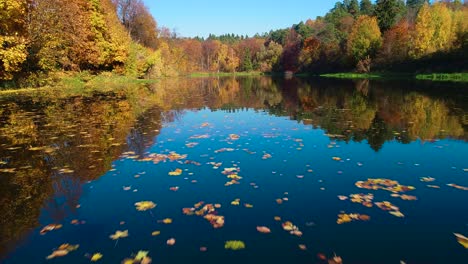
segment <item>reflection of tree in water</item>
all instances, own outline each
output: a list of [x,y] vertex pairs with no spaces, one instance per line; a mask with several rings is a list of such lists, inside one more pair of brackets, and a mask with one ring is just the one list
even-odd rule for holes
[[[109,95],[84,98],[79,97],[56,101],[27,98],[2,104],[0,130],[0,202],[0,256],[4,256],[7,251],[30,230],[38,226],[38,220],[41,208],[54,221],[60,222],[75,210],[81,195],[81,187],[84,182],[95,179],[111,168],[111,162],[130,147],[126,145],[126,139],[132,129],[142,137],[132,143],[132,148],[143,149],[150,144],[160,127],[160,116],[158,111],[148,114],[151,118],[145,117],[138,105],[132,105],[129,101]],[[135,123],[136,115],[140,115],[140,119]]]

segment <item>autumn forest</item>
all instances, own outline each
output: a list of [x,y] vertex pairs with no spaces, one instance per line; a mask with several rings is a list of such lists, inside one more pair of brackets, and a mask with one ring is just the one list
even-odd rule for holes
[[41,84],[37,80],[56,72],[77,72],[88,71],[92,73],[109,72],[137,78],[154,78],[164,76],[176,76],[198,73],[242,72],[275,73],[290,71],[294,73],[322,73],[344,71],[368,72],[372,71],[443,72],[465,72],[468,43],[468,6],[460,1],[435,1],[431,3],[424,0],[378,0],[374,3],[369,0],[346,0],[339,2],[326,14],[285,28],[249,37],[231,34],[186,38],[164,27],[158,27],[157,20],[152,16],[142,0],[0,0],[0,78],[4,81],[12,81],[21,86],[37,86]]

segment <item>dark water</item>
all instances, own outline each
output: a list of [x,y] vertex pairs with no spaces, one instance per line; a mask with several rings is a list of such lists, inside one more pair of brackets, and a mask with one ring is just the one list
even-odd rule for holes
[[[453,232],[468,236],[468,97],[467,86],[418,82],[406,83],[399,82],[337,81],[314,79],[274,79],[266,78],[168,80],[142,87],[128,87],[113,93],[97,93],[85,96],[35,95],[0,97],[0,259],[2,263],[89,263],[93,254],[99,252],[104,256],[95,263],[119,263],[126,258],[133,258],[140,250],[147,251],[154,263],[328,263],[317,254],[332,258],[336,252],[347,263],[468,263],[468,250],[458,243]],[[224,217],[224,227],[216,228],[202,216],[183,214],[183,208],[190,208],[202,201],[206,204],[220,204],[213,213]],[[396,192],[358,188],[356,182],[368,179],[388,179],[416,189]],[[80,246],[65,256],[45,259],[65,243]],[[350,201],[349,194],[373,194],[369,207]],[[224,249],[225,241],[238,240],[245,242],[245,249],[236,251]],[[361,214],[361,220],[337,224],[338,214]],[[404,217],[393,215],[374,204],[389,201]],[[157,207],[146,211],[138,211],[134,204],[140,201],[153,201]],[[286,221],[292,222],[303,234],[291,234],[281,226]],[[222,173],[225,168],[235,168],[240,179],[227,185],[235,176]],[[118,230],[128,230],[128,236],[114,241],[110,236]],[[42,234],[41,230],[48,224],[62,224],[61,228]],[[265,226],[272,230],[270,234],[257,232],[256,226]],[[173,152],[187,157],[160,156],[160,163],[155,154],[168,155]],[[177,169],[182,170],[179,176],[167,175]],[[176,242],[172,247],[165,242],[172,237]],[[230,204],[240,198],[239,205]],[[341,201],[338,195],[349,197]]]

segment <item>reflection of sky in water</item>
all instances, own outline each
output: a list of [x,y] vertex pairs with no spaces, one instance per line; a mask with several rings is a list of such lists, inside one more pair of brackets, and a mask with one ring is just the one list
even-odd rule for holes
[[[152,163],[123,158],[113,162],[114,171],[110,171],[97,180],[84,185],[80,201],[81,208],[63,220],[64,227],[43,236],[36,230],[5,263],[86,263],[85,253],[101,252],[104,256],[101,263],[117,263],[140,250],[148,250],[155,263],[319,263],[316,255],[321,252],[330,257],[335,252],[343,257],[345,263],[398,263],[399,259],[411,263],[461,263],[468,258],[466,250],[456,242],[452,232],[468,234],[467,192],[446,186],[449,182],[468,187],[468,173],[462,170],[467,167],[468,149],[464,141],[444,140],[429,142],[415,141],[409,144],[387,141],[379,152],[372,150],[366,141],[345,143],[339,140],[331,140],[322,129],[316,129],[285,117],[275,117],[262,111],[240,110],[234,112],[202,110],[187,111],[172,123],[165,123],[153,145],[146,152],[167,154],[171,151],[188,155],[187,159],[201,163],[201,166],[171,162]],[[390,192],[358,189],[354,182],[369,178],[387,178],[399,181],[403,185],[414,185],[417,189],[406,194],[418,196],[418,201],[406,201],[390,196]],[[191,207],[199,201],[222,204],[218,214],[225,216],[225,227],[215,230],[203,217],[182,215],[182,208]],[[389,201],[398,206],[406,218],[398,218],[375,207],[367,208],[359,204],[338,200],[337,195],[348,195],[354,193],[374,193],[374,202]],[[370,222],[354,222],[341,225],[336,224],[337,216],[341,211],[371,215]],[[64,257],[46,261],[45,257],[62,243],[80,244],[80,248]],[[240,168],[240,185],[223,186],[229,179],[220,171],[235,165]],[[303,237],[296,237],[283,230],[280,223],[274,220],[275,216],[291,221],[301,229]],[[237,252],[229,252],[223,249],[226,240],[243,240],[247,249]],[[133,203],[148,199],[158,205],[151,212],[137,212]],[[129,237],[121,239],[116,243],[108,237],[117,230],[129,230]],[[54,222],[49,213],[44,212],[40,219],[41,226]],[[272,234],[262,234],[256,231],[256,226],[267,226],[272,230]],[[184,170],[181,176],[169,176],[168,172],[179,168]],[[69,224],[72,219],[86,220],[86,224],[76,226]],[[436,177],[433,183],[420,182],[420,177]],[[172,217],[173,223],[167,226],[157,221]],[[170,247],[165,244],[168,238],[176,238],[176,244]],[[214,153],[221,148],[234,148],[233,152]],[[220,169],[213,169],[209,162],[222,162]],[[190,136],[208,134],[207,139],[190,139]],[[229,140],[229,134],[240,134],[240,140]],[[236,197],[242,201],[239,207],[230,204]],[[289,200],[277,205],[276,199],[286,197]],[[299,250],[298,244],[306,244],[308,251]],[[440,185],[440,189],[427,188],[427,184]],[[200,143],[193,148],[185,147],[190,142]],[[271,154],[272,158],[263,160],[264,153]],[[244,208],[243,203],[253,204],[253,208]],[[151,233],[157,230],[162,232],[154,238]],[[208,252],[200,252],[199,247],[208,247]],[[181,187],[177,192],[169,191],[174,186]],[[131,186],[131,190],[124,191],[122,186]],[[340,157],[342,161],[335,161],[331,157]],[[211,125],[201,127],[206,121]]]

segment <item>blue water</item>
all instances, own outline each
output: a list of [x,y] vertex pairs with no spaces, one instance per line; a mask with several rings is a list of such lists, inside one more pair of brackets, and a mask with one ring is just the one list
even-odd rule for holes
[[[78,202],[79,206],[60,220],[63,228],[39,235],[42,226],[56,222],[48,209],[42,209],[38,226],[10,253],[3,263],[90,263],[88,254],[100,252],[104,257],[96,263],[118,263],[142,250],[148,251],[154,263],[324,263],[316,254],[323,254],[330,258],[336,253],[349,263],[468,263],[468,251],[456,241],[453,233],[468,234],[468,191],[446,186],[451,183],[468,187],[468,146],[464,140],[441,139],[426,141],[418,139],[408,144],[391,140],[384,143],[379,151],[373,150],[366,140],[347,142],[329,137],[324,129],[293,120],[289,117],[271,115],[264,110],[246,108],[233,111],[202,109],[185,109],[176,120],[163,123],[159,133],[139,158],[128,158],[125,154],[111,163],[112,168],[97,179],[82,184]],[[389,191],[360,189],[354,184],[369,178],[383,178],[397,180],[400,184],[414,186],[415,190],[404,193],[418,197],[416,201],[407,201],[393,197]],[[191,207],[201,201],[221,205],[217,212],[225,217],[225,226],[216,230],[203,217],[183,215],[182,208]],[[376,207],[368,208],[360,204],[338,200],[338,195],[349,195],[355,193],[374,193],[374,202],[389,201],[399,207],[405,217],[398,218]],[[186,160],[158,162],[138,160],[151,154],[168,154],[173,151],[187,156]],[[368,214],[372,219],[337,225],[337,215],[341,212]],[[47,255],[64,243],[79,244],[79,248],[62,257],[46,260]],[[240,184],[224,186],[229,179],[221,173],[223,168],[240,167]],[[280,223],[291,220],[303,233],[302,237],[293,236],[283,229]],[[224,243],[229,240],[242,240],[246,246],[245,250],[231,251],[224,249]],[[158,205],[150,211],[136,211],[134,202],[152,201]],[[130,236],[114,241],[108,237],[117,230],[128,230]],[[271,230],[270,234],[258,233],[256,226],[268,226]],[[179,168],[184,170],[180,176],[168,176],[169,172]],[[436,181],[428,183],[420,181],[420,177],[434,177]],[[86,222],[79,225],[69,224],[74,218]],[[168,246],[165,241],[175,237],[176,245]],[[160,220],[171,217],[172,224],[163,224]],[[223,148],[233,148],[232,152],[214,152]],[[239,140],[230,140],[229,134],[240,135]],[[231,205],[231,200],[240,199],[240,206]],[[183,163],[187,160],[198,162],[201,166]],[[210,162],[223,163],[216,170]],[[196,135],[208,135],[208,138],[192,139]],[[440,189],[428,188],[427,184],[438,185]],[[150,235],[155,230],[162,232],[157,236]],[[187,147],[186,143],[199,143],[193,147]],[[288,198],[279,205],[275,200]],[[245,208],[245,203],[253,204],[253,208]],[[307,250],[300,250],[299,244],[305,245]],[[261,159],[266,152],[271,158]],[[280,216],[282,221],[275,221],[274,216]],[[61,204],[60,197],[55,197],[57,204]],[[342,161],[335,161],[332,157],[340,157]],[[200,247],[207,247],[206,252],[200,251]],[[179,187],[178,191],[170,191],[175,186]],[[124,186],[131,186],[130,190],[123,190]]]

